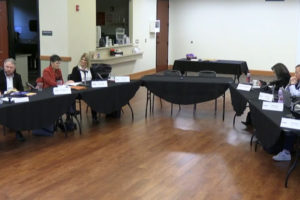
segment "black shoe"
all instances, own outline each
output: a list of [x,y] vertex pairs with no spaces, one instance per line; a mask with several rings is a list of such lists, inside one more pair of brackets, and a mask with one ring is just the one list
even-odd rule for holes
[[242,125],[243,123],[246,127],[245,128],[245,130],[252,130],[253,128],[252,124],[248,122],[243,122],[242,120]]
[[25,139],[21,132],[20,131],[16,131],[16,139],[21,142],[24,142],[25,140]]
[[242,121],[240,122],[246,126],[250,126],[252,125],[248,122]]
[[93,117],[92,120],[93,124],[98,124],[99,122],[99,121],[97,117]]

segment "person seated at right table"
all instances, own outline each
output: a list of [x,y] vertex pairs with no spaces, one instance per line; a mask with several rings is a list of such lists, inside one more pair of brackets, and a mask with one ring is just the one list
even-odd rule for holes
[[[274,73],[276,77],[276,80],[270,82],[268,85],[273,85],[275,91],[278,91],[280,87],[282,87],[284,88],[289,84],[290,78],[291,77],[289,71],[285,65],[281,63],[278,63],[271,67],[271,68]],[[248,112],[247,116],[246,121],[242,121],[243,124],[248,127],[252,125],[251,117],[250,116],[250,112]],[[266,82],[262,81],[260,81],[260,85],[264,84],[262,83],[266,84]]]
[[[72,71],[71,78],[74,82],[78,82],[91,81],[92,79],[92,75],[91,71],[89,67],[89,63],[88,54],[84,52],[80,58],[78,65],[74,67]],[[94,123],[97,123],[98,121],[97,112],[93,110],[91,110],[92,118]]]
[[[293,146],[295,142],[296,138],[296,135],[292,133],[290,134],[285,134],[284,137],[284,146],[282,151],[277,154],[278,155],[273,156],[273,160],[278,161],[289,161],[291,160],[291,156],[290,152],[293,150]],[[291,95],[291,96],[300,97],[300,65],[297,65],[295,68],[295,76],[291,76],[289,84],[286,89],[290,91]]]
[[290,92],[291,96],[293,96],[300,97],[300,64],[295,67],[295,76],[293,76],[290,78],[290,82],[288,88]]
[[289,83],[291,76],[289,71],[285,65],[281,63],[278,63],[271,67],[271,68],[273,72],[274,72],[276,76],[276,80],[270,82],[268,85],[274,85],[275,89],[275,91],[278,91],[280,87],[284,87],[285,88]]

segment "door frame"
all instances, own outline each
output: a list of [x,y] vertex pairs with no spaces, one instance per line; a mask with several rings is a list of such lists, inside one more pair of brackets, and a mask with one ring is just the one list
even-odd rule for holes
[[[167,22],[167,27],[168,25],[167,32],[167,41],[163,41],[167,43],[167,49],[166,47],[167,55],[167,62],[165,67],[167,68],[162,70],[164,70],[168,69],[168,63],[169,59],[168,61],[169,55],[169,16],[168,14]],[[161,69],[159,65],[158,67],[158,63],[157,48],[157,42],[156,45],[156,72],[161,71]],[[159,1],[167,1],[168,3],[168,12],[169,14],[169,0],[157,0],[157,13],[156,17],[158,20],[158,11]],[[161,24],[162,26],[162,23]]]

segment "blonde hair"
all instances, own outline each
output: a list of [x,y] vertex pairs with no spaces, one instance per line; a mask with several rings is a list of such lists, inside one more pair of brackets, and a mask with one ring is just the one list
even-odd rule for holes
[[83,53],[81,56],[78,64],[80,64],[80,61],[84,58],[85,58],[87,63],[87,67],[89,67],[90,64],[89,59],[89,55],[87,53]]

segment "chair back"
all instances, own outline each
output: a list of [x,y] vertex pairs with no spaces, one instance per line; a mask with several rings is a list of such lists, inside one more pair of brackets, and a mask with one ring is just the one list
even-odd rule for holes
[[198,75],[200,77],[216,77],[216,72],[214,71],[206,70],[202,70],[204,71],[200,71]]
[[91,68],[92,78],[95,80],[99,80],[106,79],[108,78],[110,73],[111,73],[111,69],[112,71],[111,65],[107,64],[92,64]]
[[177,70],[166,70],[165,72],[164,70],[164,75],[167,76],[181,76],[181,72]]
[[72,74],[68,74],[67,79],[68,80],[74,80],[72,78]]

